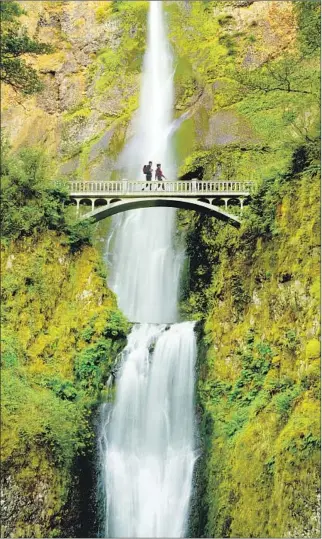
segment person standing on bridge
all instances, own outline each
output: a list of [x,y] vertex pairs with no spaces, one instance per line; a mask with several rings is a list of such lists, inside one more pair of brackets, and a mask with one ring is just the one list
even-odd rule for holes
[[[146,178],[147,182],[151,182],[152,178],[153,169],[152,168],[152,161],[149,161],[149,164],[143,166],[143,172],[146,176]],[[147,183],[146,186],[150,191],[151,189],[151,184]],[[144,190],[144,188],[141,189]]]
[[[161,182],[163,177],[166,181],[166,178],[163,173],[161,169],[161,164],[157,164],[157,167],[155,173],[155,179],[159,182]],[[165,187],[163,183],[162,186],[162,190],[165,190]]]

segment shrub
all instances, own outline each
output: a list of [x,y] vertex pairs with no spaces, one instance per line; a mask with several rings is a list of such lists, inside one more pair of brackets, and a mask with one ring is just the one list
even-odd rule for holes
[[101,338],[97,343],[88,347],[83,350],[76,356],[74,369],[76,378],[84,388],[89,388],[94,391],[98,390],[100,386],[102,378],[102,373],[105,371],[111,349],[111,342]]
[[68,212],[64,208],[64,203],[68,201],[68,192],[63,183],[55,185],[49,180],[51,173],[48,160],[42,151],[34,148],[23,149],[18,154],[10,155],[8,145],[2,138],[1,185],[1,194],[2,204],[1,223],[2,237],[11,240],[43,232],[47,230],[55,230],[66,235],[66,241],[72,252],[76,252],[84,245],[91,243],[92,227],[89,221],[76,221],[67,217]]
[[70,380],[55,377],[53,378],[48,378],[44,381],[44,385],[53,391],[55,395],[63,400],[69,400],[73,401],[77,395],[77,391],[74,385]]
[[129,331],[129,324],[125,316],[119,311],[112,311],[110,314],[108,321],[107,319],[107,324],[103,334],[107,338],[125,338]]
[[294,386],[286,390],[281,393],[277,394],[272,401],[273,404],[277,412],[284,418],[288,417],[290,411],[293,405],[294,401],[299,394],[300,390],[298,386]]

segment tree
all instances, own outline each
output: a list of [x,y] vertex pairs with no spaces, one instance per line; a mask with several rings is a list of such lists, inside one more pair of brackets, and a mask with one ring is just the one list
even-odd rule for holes
[[0,62],[0,79],[16,90],[28,95],[41,91],[43,85],[35,69],[30,66],[23,57],[27,54],[33,55],[46,54],[52,52],[51,46],[28,37],[27,30],[18,22],[18,18],[25,13],[18,4],[19,3],[5,0],[0,3],[0,13],[2,29],[1,57]]
[[319,73],[308,68],[305,64],[305,58],[295,54],[289,54],[278,60],[268,61],[260,67],[255,69],[241,69],[236,72],[236,80],[246,88],[254,91],[258,90],[266,93],[274,91],[279,91],[292,92],[306,94],[311,94],[319,91],[319,86],[318,81],[319,77]]

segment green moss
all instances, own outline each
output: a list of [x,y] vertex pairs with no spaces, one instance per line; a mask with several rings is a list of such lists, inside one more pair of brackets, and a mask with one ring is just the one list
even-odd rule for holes
[[107,21],[110,17],[112,12],[112,3],[110,2],[106,2],[105,4],[101,5],[96,9],[95,14],[96,19],[98,23],[103,23]]
[[[294,173],[294,156],[300,155],[297,148],[290,157],[285,174],[265,183],[246,211],[243,227],[240,232],[206,217],[182,215],[181,220],[188,232],[190,292],[184,302],[185,316],[204,320],[205,333],[203,337],[198,393],[202,415],[212,426],[210,431],[201,431],[206,444],[204,468],[199,473],[208,478],[205,493],[199,506],[208,512],[198,533],[210,537],[285,537],[289,532],[295,537],[305,533],[313,537],[319,537],[317,488],[319,483],[320,420],[319,401],[320,396],[319,359],[319,294],[308,296],[310,290],[320,282],[318,253],[313,246],[319,244],[318,203],[319,175],[311,171],[314,151],[300,172]],[[199,153],[199,162],[207,166],[210,153]],[[196,164],[192,161],[189,166],[191,171]],[[204,346],[209,350],[204,358]],[[296,157],[296,171],[300,167]]]
[[[65,507],[78,476],[73,467],[82,455],[88,459],[94,448],[93,443],[95,435],[92,422],[108,375],[117,355],[123,347],[129,326],[125,318],[117,309],[115,296],[105,287],[106,275],[102,270],[102,264],[94,248],[87,247],[72,256],[62,237],[48,231],[45,236],[26,238],[20,242],[12,243],[2,250],[2,263],[6,269],[3,276],[2,344],[3,356],[1,385],[2,397],[2,465],[18,490],[21,501],[21,512],[15,515],[12,531],[15,535],[47,537],[63,536],[63,516],[72,510],[77,513],[77,507]],[[35,482],[43,477],[44,493],[41,516],[37,504],[32,497],[38,488]],[[31,506],[37,522],[32,515],[27,514]]]
[[122,30],[121,42],[117,49],[107,48],[102,50],[98,56],[96,65],[91,70],[102,72],[96,80],[96,89],[98,93],[111,92],[117,87],[119,91],[125,92],[127,87],[131,84],[131,74],[140,72],[145,45],[146,19],[148,3],[143,1],[134,2],[118,2],[118,9],[114,11],[113,17]]
[[65,120],[69,122],[70,121],[74,120],[76,118],[86,118],[90,116],[91,116],[92,112],[89,106],[84,106],[84,105],[80,108],[75,109],[77,110],[71,111],[65,114]]
[[194,139],[193,134],[195,130],[194,119],[189,118],[183,122],[179,128],[175,133],[174,138],[174,147],[176,156],[179,162],[183,162],[194,150]]
[[313,339],[309,341],[306,346],[306,357],[309,359],[315,359],[320,357],[320,343],[317,339]]

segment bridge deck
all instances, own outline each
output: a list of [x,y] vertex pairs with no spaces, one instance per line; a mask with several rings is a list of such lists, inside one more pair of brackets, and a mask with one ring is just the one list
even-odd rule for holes
[[245,197],[250,196],[252,190],[253,182],[247,181],[201,181],[197,180],[185,181],[163,181],[159,182],[155,181],[148,182],[144,181],[131,181],[125,179],[118,181],[89,182],[77,181],[70,181],[70,197],[81,198],[110,198],[120,196],[123,198],[162,197],[182,197],[186,198],[207,197]]

